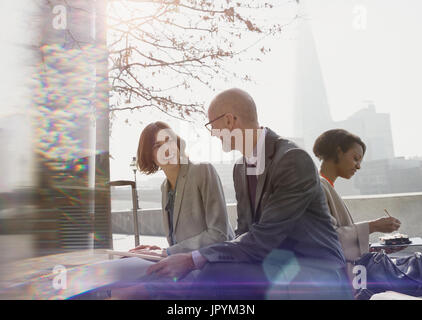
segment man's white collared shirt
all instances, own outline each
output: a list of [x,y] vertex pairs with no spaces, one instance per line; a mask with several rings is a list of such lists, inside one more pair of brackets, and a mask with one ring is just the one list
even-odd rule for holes
[[265,127],[259,129],[258,133],[260,132],[257,143],[253,151],[253,153],[250,157],[245,156],[245,162],[250,165],[256,165],[256,168],[247,168],[247,174],[251,174],[258,175],[263,173],[265,166],[265,139],[267,131]]

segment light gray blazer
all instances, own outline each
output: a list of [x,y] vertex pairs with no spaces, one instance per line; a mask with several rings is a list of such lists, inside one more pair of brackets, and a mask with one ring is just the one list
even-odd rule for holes
[[[233,239],[234,233],[228,219],[224,194],[220,179],[214,167],[208,163],[201,163],[197,164],[190,161],[186,164],[182,164],[180,170],[176,188],[173,217],[173,236],[175,244],[167,248],[170,254],[193,251],[208,245]],[[166,178],[161,187],[162,195],[162,205],[163,223],[167,238],[170,244],[168,215],[165,209],[168,198],[169,183]]]
[[339,236],[339,239],[344,251],[345,256],[347,260],[352,261],[357,259],[361,256],[369,251],[369,223],[365,222],[355,223],[346,205],[340,196],[327,180],[321,177],[321,184],[325,193],[332,217],[332,222]]
[[332,223],[338,234],[340,242],[342,246],[345,257],[347,261],[347,269],[348,275],[351,280],[354,278],[353,269],[354,265],[352,262],[369,251],[369,222],[363,222],[355,223],[346,205],[340,196],[327,180],[321,177],[321,184],[325,193],[327,201],[332,217]]

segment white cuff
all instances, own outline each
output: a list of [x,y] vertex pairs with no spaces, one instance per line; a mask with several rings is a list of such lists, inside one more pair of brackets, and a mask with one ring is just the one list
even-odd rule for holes
[[196,269],[202,269],[202,268],[205,264],[207,261],[200,253],[198,250],[196,250],[192,252],[192,259],[194,263]]

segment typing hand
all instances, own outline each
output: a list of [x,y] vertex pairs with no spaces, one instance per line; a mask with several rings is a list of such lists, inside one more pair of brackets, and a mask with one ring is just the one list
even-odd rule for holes
[[176,281],[181,279],[187,275],[191,271],[195,269],[195,268],[191,253],[183,253],[171,255],[164,259],[149,267],[146,272],[147,275],[155,274],[161,277],[167,277],[172,279]]

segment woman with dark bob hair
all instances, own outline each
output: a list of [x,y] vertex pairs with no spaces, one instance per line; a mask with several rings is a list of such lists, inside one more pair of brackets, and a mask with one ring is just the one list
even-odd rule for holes
[[[314,154],[322,161],[320,169],[321,183],[326,195],[328,205],[333,218],[332,220],[338,234],[347,261],[350,262],[357,259],[369,251],[369,234],[376,232],[390,233],[396,230],[400,227],[400,221],[392,217],[386,217],[366,222],[354,222],[352,217],[346,205],[338,193],[334,190],[334,183],[338,177],[349,179],[360,169],[360,165],[366,150],[366,146],[359,137],[342,129],[334,129],[325,132],[319,136],[315,142],[313,149]],[[348,267],[349,277],[352,277],[351,267],[353,266],[348,262]]]
[[140,136],[137,154],[138,169],[147,175],[152,174],[162,169],[166,177],[161,187],[162,197],[162,213],[164,229],[166,233],[169,247],[164,249],[155,246],[143,245],[131,250],[132,252],[152,254],[158,254],[164,257],[171,254],[189,252],[211,244],[233,239],[233,232],[228,219],[224,194],[220,179],[214,167],[208,163],[192,163],[185,154],[185,141],[178,136],[166,123],[158,121],[150,124],[143,130]]

